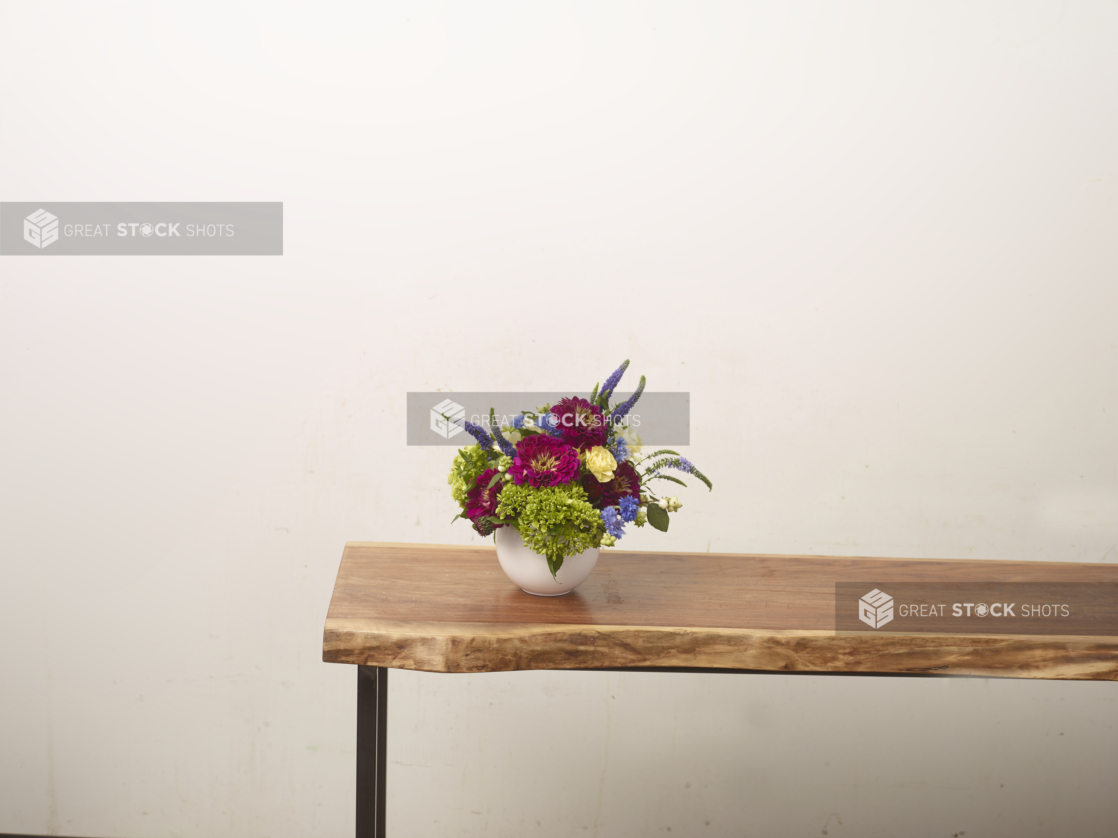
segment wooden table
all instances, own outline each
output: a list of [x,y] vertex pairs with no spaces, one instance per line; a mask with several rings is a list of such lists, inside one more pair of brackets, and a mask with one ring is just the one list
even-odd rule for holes
[[1021,678],[1118,680],[1118,636],[927,633],[893,631],[835,632],[836,584],[871,581],[879,587],[934,583],[938,581],[1092,586],[1112,601],[1118,593],[1118,565],[960,560],[917,560],[696,553],[643,553],[606,550],[589,580],[567,597],[532,597],[513,586],[498,566],[494,548],[353,542],[346,545],[324,628],[323,661],[358,665],[357,838],[384,836],[387,702],[387,672],[392,668],[437,672],[485,672],[524,670],[649,669],[676,671],[934,676],[954,675]]

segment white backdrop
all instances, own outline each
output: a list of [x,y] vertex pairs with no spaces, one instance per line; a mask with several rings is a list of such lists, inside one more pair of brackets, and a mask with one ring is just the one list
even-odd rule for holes
[[[7,3],[0,8],[0,200],[283,200],[284,257],[0,258],[0,832],[139,838],[352,835],[356,672],[320,662],[321,629],[344,541],[471,542],[444,485],[449,451],[404,447],[405,391],[587,389],[627,356],[652,389],[692,392],[692,459],[715,480],[715,493],[689,492],[668,536],[642,530],[625,541],[637,549],[1118,562],[1118,248],[1118,7],[1111,3],[616,4],[310,6]],[[548,673],[457,676],[392,673],[388,828],[393,836],[1113,836],[1118,818],[1118,690],[1110,683]]]

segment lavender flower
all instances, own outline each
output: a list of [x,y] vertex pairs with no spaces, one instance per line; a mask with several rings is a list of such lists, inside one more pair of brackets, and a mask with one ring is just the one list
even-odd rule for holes
[[493,441],[489,434],[479,425],[466,421],[463,426],[467,432],[473,436],[483,450],[490,450],[493,445]]
[[712,485],[709,479],[695,467],[693,463],[684,457],[665,457],[650,464],[649,469],[644,476],[645,481],[660,475],[664,469],[675,469],[693,476],[706,485],[708,489],[712,489]]
[[492,433],[495,440],[502,453],[506,456],[512,458],[516,458],[516,449],[501,433],[500,429],[495,425],[492,429]]
[[609,376],[599,393],[599,399],[604,400],[608,400],[619,383],[630,362],[627,358],[623,363],[616,371]]
[[616,424],[629,413],[632,408],[639,399],[645,387],[646,379],[642,376],[637,389],[632,396],[613,410],[609,417],[611,423]]
[[654,463],[654,467],[646,475],[646,479],[657,475],[665,469],[675,469],[688,474],[694,473],[695,469],[694,465],[687,459],[682,457],[672,457],[670,458],[665,458]]
[[624,536],[624,527],[617,508],[612,506],[604,508],[600,513],[604,523],[607,533],[616,538],[620,538]]
[[633,522],[637,517],[639,506],[639,502],[637,498],[627,495],[621,497],[619,502],[621,519],[626,522]]

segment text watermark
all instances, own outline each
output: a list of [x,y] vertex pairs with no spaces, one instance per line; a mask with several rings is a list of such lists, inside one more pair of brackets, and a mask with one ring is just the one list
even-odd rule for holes
[[[511,426],[521,411],[537,412],[543,405],[553,405],[572,394],[548,392],[407,392],[407,446],[447,445],[458,447],[473,444],[473,438],[463,432],[467,421],[487,429],[492,416],[498,427]],[[634,407],[619,423],[640,436],[643,445],[668,446],[689,445],[690,427],[690,394],[685,392],[651,392],[645,391]],[[574,416],[567,414],[560,421],[590,425],[598,422],[595,416]],[[620,403],[632,394],[619,392],[610,401]]]
[[988,634],[1118,636],[1118,582],[1109,585],[1096,583],[952,582],[891,583],[886,580],[869,580],[862,582],[842,582],[835,585],[835,632],[878,632],[949,634]]
[[42,256],[95,255],[283,255],[283,202],[3,202],[0,206],[0,255]]

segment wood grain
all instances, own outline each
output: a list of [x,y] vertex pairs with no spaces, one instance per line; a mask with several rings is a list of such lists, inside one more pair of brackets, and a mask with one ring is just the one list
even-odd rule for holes
[[646,553],[605,551],[591,578],[571,595],[554,598],[533,597],[520,591],[502,574],[493,548],[353,542],[345,547],[325,627],[323,649],[324,661],[441,672],[632,667],[700,667],[812,672],[913,672],[1029,678],[1118,680],[1118,637],[877,633],[835,634],[834,583],[872,579],[879,584],[951,580],[1118,585],[1118,566],[1098,564],[723,554]]

